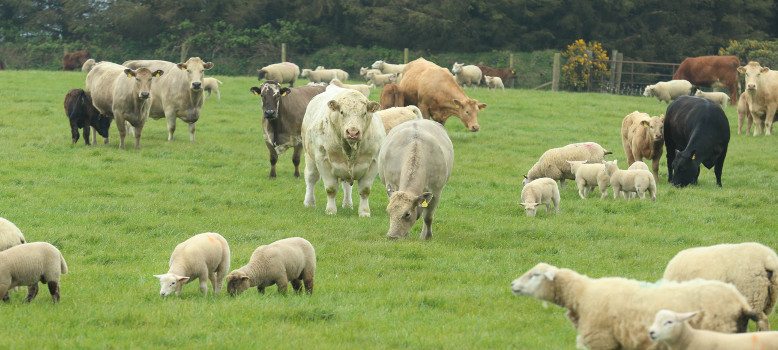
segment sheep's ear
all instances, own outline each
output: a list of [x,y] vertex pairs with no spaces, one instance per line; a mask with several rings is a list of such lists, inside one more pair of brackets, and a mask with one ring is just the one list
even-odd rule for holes
[[185,283],[191,278],[189,277],[181,276],[177,276],[177,281],[181,283]]
[[340,105],[334,100],[330,100],[328,103],[328,107],[333,111],[339,111],[340,109]]
[[545,273],[543,274],[549,281],[553,281],[554,280],[556,271],[552,270],[548,270],[550,271],[543,272]]
[[155,275],[153,276],[161,280],[165,275],[163,274],[161,275]]
[[524,175],[523,176],[524,179],[528,179],[527,175],[526,174]]
[[243,276],[239,279],[241,279],[241,281],[246,281],[250,278],[247,276]]
[[645,127],[649,127],[649,122],[645,120],[644,120],[640,122],[641,125]]
[[677,314],[678,320],[681,321],[685,321],[692,318],[702,311],[695,311],[693,312],[681,313]]
[[281,89],[280,90],[280,94],[281,96],[285,96],[289,94],[291,91],[291,89],[285,87]]
[[261,89],[258,87],[255,86],[250,88],[250,92],[255,95],[260,95],[261,93]]
[[737,68],[737,72],[741,74],[745,74],[746,70],[745,66],[741,66]]

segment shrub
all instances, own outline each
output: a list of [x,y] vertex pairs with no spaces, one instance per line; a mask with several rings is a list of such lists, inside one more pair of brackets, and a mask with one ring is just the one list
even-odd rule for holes
[[773,67],[778,66],[778,40],[772,41],[763,41],[747,39],[741,41],[733,40],[729,41],[729,45],[725,48],[719,48],[719,55],[735,55],[740,59],[742,64],[745,64],[750,61],[758,61],[762,66]]
[[608,68],[607,64],[608,56],[606,52],[602,47],[601,43],[594,41],[586,43],[583,39],[579,39],[567,46],[562,55],[567,61],[562,67],[563,82],[576,90],[590,89],[592,81],[597,81],[605,77],[608,73]]

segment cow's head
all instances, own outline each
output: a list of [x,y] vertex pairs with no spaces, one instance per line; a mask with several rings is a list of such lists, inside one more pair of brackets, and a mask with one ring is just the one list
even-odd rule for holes
[[250,90],[253,94],[261,96],[262,104],[263,117],[269,120],[273,120],[278,117],[279,107],[282,97],[291,93],[291,89],[285,87],[281,87],[277,82],[270,80],[262,84],[261,87],[252,87]]
[[105,138],[109,138],[109,129],[114,117],[112,116],[101,116],[100,115],[91,117],[90,125],[95,128],[98,134]]
[[339,131],[341,137],[350,144],[355,144],[362,140],[366,131],[369,129],[373,117],[373,113],[380,109],[380,105],[374,101],[370,101],[359,92],[352,90],[348,90],[339,94],[327,104],[330,110],[330,121],[334,129]]
[[128,68],[125,69],[124,72],[128,78],[135,79],[134,87],[133,91],[137,93],[137,97],[140,99],[148,99],[151,95],[151,89],[152,79],[163,75],[164,72],[162,70],[158,70],[151,72],[148,68],[143,67],[135,70]]
[[387,193],[389,196],[389,202],[386,209],[389,217],[389,229],[386,236],[391,239],[401,238],[407,236],[414,224],[421,215],[423,211],[429,204],[433,197],[432,193],[426,192],[419,195],[415,195],[404,191],[395,191],[389,186],[387,186]]
[[739,73],[744,75],[746,87],[747,91],[752,92],[757,90],[757,86],[762,74],[769,72],[770,69],[767,67],[762,67],[759,62],[755,61],[750,61],[747,65],[739,67],[737,69]]
[[465,100],[453,99],[455,114],[458,116],[469,131],[475,132],[479,131],[480,127],[478,123],[478,112],[488,106],[475,100],[469,98]]
[[195,91],[201,91],[202,85],[202,80],[204,76],[204,71],[210,69],[215,65],[211,62],[205,62],[198,57],[191,57],[184,63],[177,63],[178,68],[187,72],[188,77],[191,89]]
[[686,151],[688,150],[681,151],[675,150],[675,157],[672,162],[673,175],[671,181],[674,186],[679,187],[684,187],[691,184],[696,184],[700,170],[700,161],[697,159],[696,150]]
[[640,123],[642,127],[646,128],[646,130],[650,136],[653,142],[662,142],[664,138],[663,139],[664,119],[664,115],[651,117],[648,121],[644,120]]

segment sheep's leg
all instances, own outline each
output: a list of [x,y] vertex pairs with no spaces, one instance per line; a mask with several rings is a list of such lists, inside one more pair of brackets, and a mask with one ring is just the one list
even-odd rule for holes
[[346,208],[350,209],[353,208],[353,202],[352,193],[353,185],[345,181],[341,181],[341,182],[343,193],[342,207],[345,209]]
[[217,285],[217,274],[214,272],[213,272],[209,274],[209,279],[210,281],[215,294],[218,294],[220,291],[220,285]]
[[278,154],[274,147],[271,143],[267,142],[265,142],[267,149],[268,147],[269,155],[269,159],[271,166],[270,172],[269,176],[271,179],[276,178],[276,165],[278,158]]
[[302,278],[306,291],[307,294],[311,294],[313,293],[314,283],[314,278],[313,271],[308,268],[303,270]]
[[195,140],[196,123],[195,122],[188,124],[190,137],[190,142],[194,142]]
[[294,291],[299,294],[302,290],[302,281],[299,279],[295,279],[291,281],[291,282]]
[[300,144],[296,146],[295,145],[292,160],[295,169],[294,176],[297,178],[301,177],[300,176],[299,168],[300,162],[300,155],[302,151],[303,147],[302,144]]
[[207,295],[208,290],[207,283],[209,278],[209,274],[207,271],[203,271],[198,278],[199,282],[199,288],[201,292],[205,295]]
[[265,286],[262,284],[261,284],[257,285],[257,287],[258,293],[263,294],[265,294]]
[[613,198],[616,199],[617,199],[621,191],[620,186],[616,185],[614,185],[612,186],[613,194]]
[[305,194],[304,205],[306,207],[315,207],[315,198],[314,193],[315,185],[318,181],[320,176],[313,159],[306,152],[305,157],[306,162],[305,165],[306,196]]
[[37,296],[38,292],[38,283],[36,282],[29,286],[28,287],[28,294],[25,300],[25,302],[30,302]]
[[10,294],[8,290],[7,289],[4,291],[0,291],[0,292],[4,292],[2,294],[2,301],[6,303],[9,303],[10,301]]
[[279,294],[286,295],[287,289],[289,282],[288,280],[285,276],[276,280],[277,290]]
[[578,191],[580,198],[585,199],[586,199],[586,190],[585,186],[583,182],[576,181],[577,183]]
[[47,283],[49,291],[52,297],[53,302],[59,302],[60,298],[60,296],[59,285],[57,281],[50,281]]

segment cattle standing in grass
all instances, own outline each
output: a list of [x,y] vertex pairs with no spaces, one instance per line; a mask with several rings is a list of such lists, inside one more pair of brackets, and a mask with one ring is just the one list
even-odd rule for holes
[[204,97],[203,83],[204,71],[212,68],[214,64],[210,62],[205,62],[198,57],[193,57],[182,63],[175,63],[157,60],[139,60],[123,62],[126,67],[133,68],[145,67],[152,71],[162,70],[166,73],[155,83],[156,88],[152,90],[153,95],[151,109],[149,115],[152,119],[158,119],[165,118],[167,122],[168,136],[168,141],[172,141],[176,126],[176,118],[180,118],[189,125],[190,142],[195,140],[195,124],[199,119]]
[[[90,145],[90,132],[89,134],[90,125],[98,133],[104,137],[104,143],[108,144],[109,128],[113,118],[109,117],[101,116],[99,111],[93,106],[91,97],[82,89],[72,89],[66,94],[64,102],[65,112],[70,124],[73,144],[77,142],[79,138],[79,128],[83,129],[83,137],[86,145]],[[92,141],[96,142],[96,138]]]
[[64,53],[62,62],[63,64],[63,70],[75,70],[80,69],[87,60],[91,57],[89,51],[84,50],[67,53]]
[[140,148],[140,139],[143,127],[148,117],[152,102],[153,85],[157,89],[156,82],[151,82],[164,74],[162,70],[151,71],[146,68],[139,68],[135,70],[114,63],[103,61],[95,66],[88,74],[86,80],[86,90],[92,98],[94,107],[103,115],[115,117],[120,139],[119,147],[124,149],[127,123],[134,127],[135,145],[136,150]]
[[378,172],[377,156],[385,135],[384,127],[378,117],[373,114],[379,107],[378,103],[370,101],[359,92],[329,85],[324,92],[314,97],[307,107],[301,130],[306,163],[305,167],[306,193],[304,203],[306,207],[315,207],[314,188],[321,175],[327,195],[327,206],[325,212],[329,214],[336,214],[337,210],[335,200],[338,184],[342,182],[344,194],[343,208],[353,207],[351,195],[352,185],[357,181],[360,196],[359,211],[360,217],[370,217],[370,211],[368,198],[372,184]]
[[404,97],[397,84],[392,83],[384,85],[380,97],[380,101],[381,109],[385,109],[393,107],[401,107],[405,106],[404,101]]
[[432,119],[444,125],[451,114],[458,116],[468,130],[475,132],[479,130],[478,117],[479,110],[486,108],[486,104],[480,102],[467,96],[448,70],[428,61],[422,57],[407,64],[404,73],[404,77],[398,85],[404,96],[404,105],[415,105],[419,108],[426,119]]
[[516,76],[516,71],[511,68],[496,68],[478,64],[477,67],[481,69],[483,76],[481,80],[480,84],[487,85],[485,78],[485,76],[499,77],[505,85],[509,85],[514,88]]
[[708,168],[714,167],[717,185],[722,186],[721,177],[730,137],[730,132],[727,118],[724,112],[717,104],[702,98],[687,96],[682,96],[669,105],[665,116],[664,129],[664,136],[668,169],[668,180],[674,185],[680,187],[697,183],[701,164]]
[[624,150],[628,160],[628,165],[632,165],[635,161],[641,161],[643,158],[652,159],[652,170],[655,180],[658,180],[658,175],[659,163],[662,155],[664,123],[664,116],[656,116],[652,117],[646,113],[635,111],[626,116],[623,120],[621,129],[622,143]]
[[276,165],[278,156],[290,147],[295,148],[292,159],[295,169],[294,177],[299,177],[300,154],[302,149],[301,130],[301,125],[306,111],[306,107],[313,97],[325,91],[325,86],[306,86],[294,88],[281,87],[276,81],[267,81],[259,87],[253,87],[249,90],[254,94],[260,96],[262,101],[261,109],[263,118],[262,123],[264,131],[263,136],[269,152],[271,165],[270,178],[276,178]]
[[740,62],[737,56],[701,56],[686,58],[680,65],[673,76],[673,80],[686,80],[697,86],[707,86],[711,87],[715,85],[722,84],[729,90],[730,101],[736,101],[738,96],[738,79],[737,70],[740,65]]
[[740,135],[743,127],[744,122],[747,122],[747,128],[745,134],[747,135],[751,133],[752,123],[753,125],[753,119],[750,113],[750,94],[746,91],[740,94],[737,104],[738,122],[738,135]]
[[[778,71],[774,71],[762,66],[757,61],[751,61],[745,66],[738,68],[738,72],[745,75],[746,92],[748,98],[745,102],[747,103],[749,112],[755,123],[754,132],[754,136],[758,135],[764,130],[765,135],[772,135],[771,131],[776,112],[778,111]],[[738,106],[739,111],[742,107]]]

